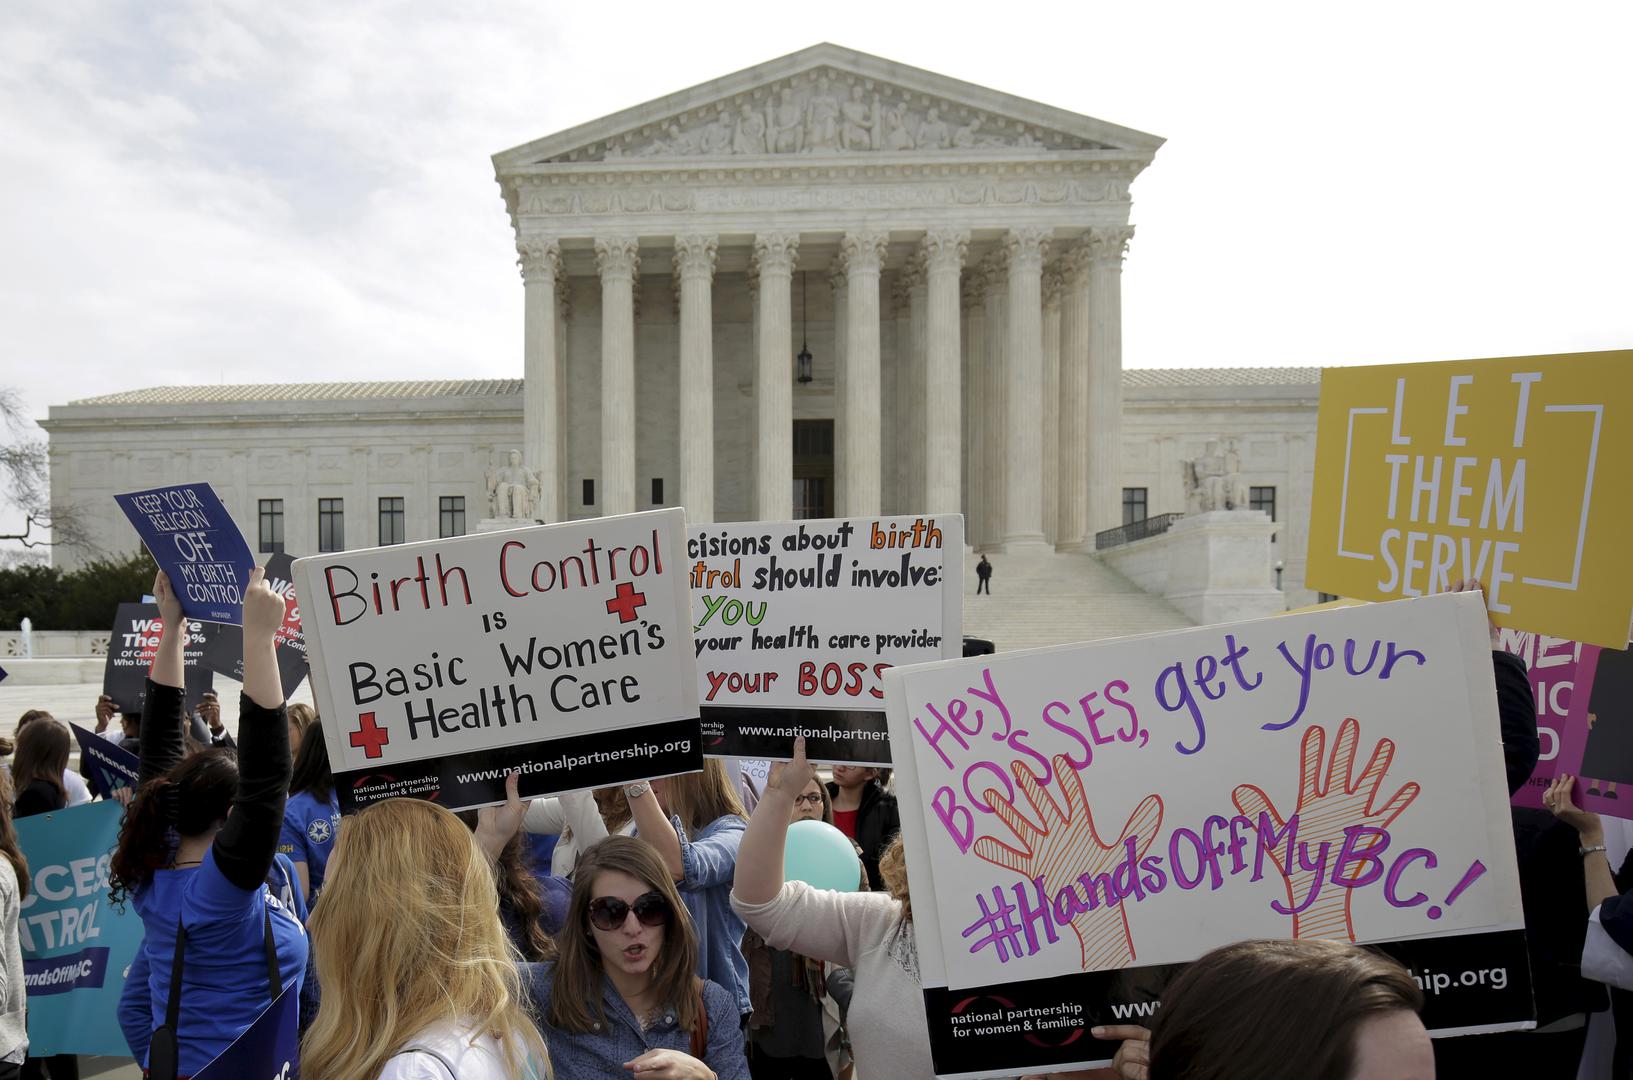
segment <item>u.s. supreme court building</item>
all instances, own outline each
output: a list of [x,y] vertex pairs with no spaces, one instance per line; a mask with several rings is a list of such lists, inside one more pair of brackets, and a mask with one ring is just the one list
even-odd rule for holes
[[53,500],[82,506],[107,551],[137,546],[109,495],[194,479],[212,483],[258,549],[306,553],[459,534],[499,515],[488,493],[515,448],[532,477],[531,518],[547,521],[683,504],[691,521],[962,511],[973,548],[1026,558],[1095,551],[1097,534],[1187,509],[1186,462],[1228,453],[1253,506],[1275,520],[1274,585],[1301,603],[1318,378],[1314,369],[1123,370],[1121,280],[1133,244],[1130,186],[1158,155],[1160,137],[825,43],[494,155],[496,178],[513,226],[526,303],[521,379],[160,387],[86,398],[49,409]]

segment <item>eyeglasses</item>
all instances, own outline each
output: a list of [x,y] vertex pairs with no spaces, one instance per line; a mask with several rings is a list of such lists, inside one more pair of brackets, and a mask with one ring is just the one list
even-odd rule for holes
[[604,931],[617,930],[625,924],[628,915],[632,910],[641,925],[649,927],[664,925],[670,919],[671,909],[666,897],[656,891],[651,891],[637,898],[632,904],[620,898],[608,896],[592,899],[588,906],[588,917],[593,926]]
[[819,793],[803,793],[796,796],[794,800],[795,804],[807,804],[813,806],[819,805],[822,801],[822,795]]

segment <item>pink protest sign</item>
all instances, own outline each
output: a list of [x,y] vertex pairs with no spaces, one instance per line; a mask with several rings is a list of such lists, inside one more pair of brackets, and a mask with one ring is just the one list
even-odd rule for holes
[[1633,818],[1633,652],[1583,646],[1557,766],[1580,777],[1575,794],[1578,805],[1606,816]]
[[1538,763],[1529,780],[1510,800],[1512,805],[1542,809],[1541,797],[1558,771],[1574,771],[1561,765],[1562,753],[1571,706],[1584,652],[1597,653],[1598,649],[1572,640],[1505,628],[1499,632],[1499,647],[1525,662],[1536,703],[1540,755]]

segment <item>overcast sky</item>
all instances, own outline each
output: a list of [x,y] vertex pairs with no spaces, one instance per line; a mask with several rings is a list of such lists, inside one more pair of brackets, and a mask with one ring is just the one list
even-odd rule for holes
[[520,375],[522,292],[491,153],[825,40],[1164,136],[1169,141],[1133,188],[1136,235],[1124,270],[1126,366],[1320,365],[1633,347],[1633,93],[1627,78],[1633,3],[1194,4],[1114,3],[1006,4],[426,3],[11,0],[0,38],[0,382],[20,387],[35,415],[68,398],[158,384]]

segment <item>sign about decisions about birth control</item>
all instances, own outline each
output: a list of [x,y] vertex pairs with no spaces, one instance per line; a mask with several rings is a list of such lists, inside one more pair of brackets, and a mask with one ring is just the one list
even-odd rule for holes
[[729,758],[788,759],[796,736],[805,735],[811,760],[889,766],[892,758],[883,710],[882,673],[889,668],[961,656],[962,517],[905,515],[897,517],[713,524],[688,529],[688,568],[705,754]]
[[1625,497],[1624,468],[1633,457],[1633,351],[1323,369],[1306,581],[1311,587],[1344,596],[1381,600],[1432,594],[1461,579],[1484,581],[1497,624],[1619,649],[1626,643],[1633,602],[1633,561],[1626,556],[1633,529],[1633,503]]
[[1487,627],[1478,594],[1457,594],[918,666],[885,673],[887,704],[930,1039],[938,1077],[1044,1073],[1106,1064],[1116,1047],[1090,1038],[1092,1025],[1141,1021],[1155,1014],[1165,988],[1184,965],[1223,943],[1256,938],[1333,938],[1377,945],[1404,962],[1426,991],[1425,1024],[1438,1034],[1528,1028],[1534,1016]]
[[195,483],[117,495],[115,499],[137,531],[151,555],[169,577],[184,614],[191,619],[237,625],[242,623],[242,593],[256,560],[236,525],[209,484]]
[[314,690],[344,812],[396,795],[433,798],[454,810],[504,801],[504,775],[519,770],[523,798],[700,770],[696,682],[686,573],[683,511],[671,509],[302,558],[293,565]]

